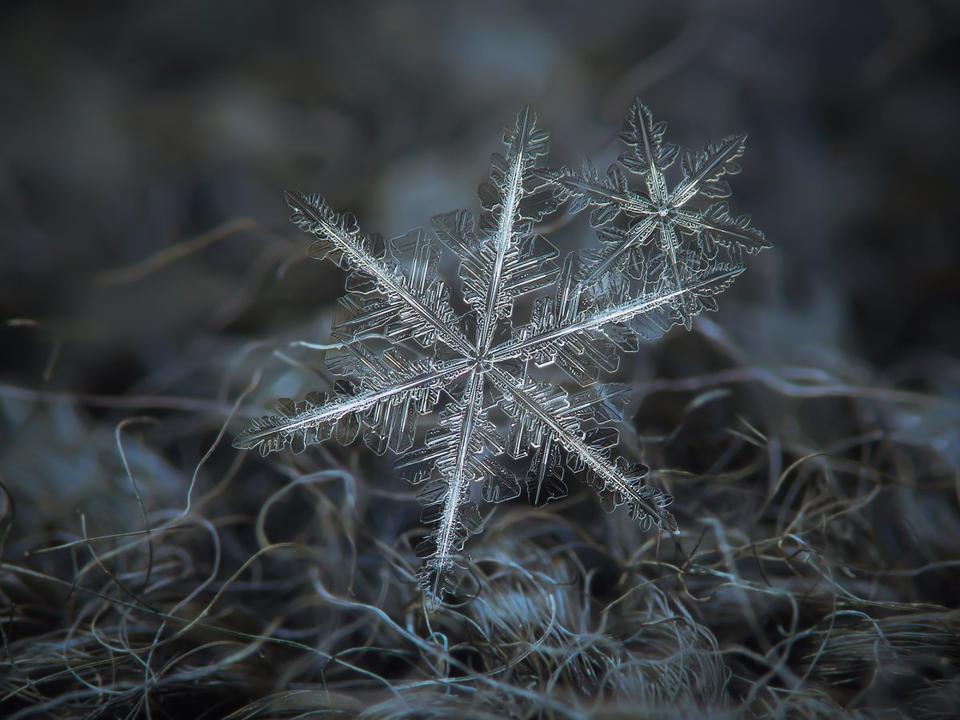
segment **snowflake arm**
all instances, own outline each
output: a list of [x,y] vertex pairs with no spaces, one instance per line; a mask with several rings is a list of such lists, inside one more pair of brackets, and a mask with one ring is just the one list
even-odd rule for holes
[[[518,380],[496,366],[490,373],[491,378],[501,392],[511,399],[515,414],[544,434],[557,441],[569,455],[568,464],[575,470],[585,470],[589,479],[599,490],[604,510],[611,511],[620,505],[626,504],[631,517],[640,522],[643,528],[654,526],[674,532],[677,528],[674,518],[666,508],[672,500],[670,496],[644,483],[649,468],[640,464],[629,464],[621,459],[611,462],[609,446],[616,443],[616,437],[606,434],[607,442],[606,446],[591,442],[576,422],[570,423],[571,414],[544,406],[544,397],[531,392],[531,385]],[[555,471],[559,466],[557,460],[550,463]],[[547,474],[541,470],[540,475]]]
[[678,289],[659,283],[654,291],[637,295],[628,283],[610,278],[589,296],[582,293],[575,281],[574,256],[567,256],[556,296],[537,300],[530,323],[517,329],[511,339],[493,349],[492,360],[499,361],[515,358],[533,361],[539,366],[555,363],[583,386],[593,383],[601,373],[615,371],[618,366],[618,352],[636,352],[641,341],[655,339],[684,317],[679,308],[696,313],[703,309],[713,309],[712,298],[725,290],[745,268],[740,263],[705,263],[697,270],[687,267]]
[[590,223],[595,226],[603,225],[621,210],[632,215],[655,214],[656,206],[646,194],[630,188],[625,174],[622,168],[616,164],[610,165],[604,178],[591,160],[587,158],[583,162],[580,172],[565,168],[537,171],[538,176],[555,186],[555,191],[562,200],[569,200],[568,212],[575,215],[588,207],[594,207]]
[[464,297],[476,314],[478,327],[474,349],[479,353],[489,348],[500,320],[510,317],[515,298],[549,285],[556,272],[556,250],[543,238],[533,233],[533,224],[557,206],[555,194],[535,170],[537,161],[549,151],[549,133],[536,127],[535,117],[528,107],[519,113],[514,126],[504,133],[505,155],[492,155],[490,178],[478,188],[482,209],[479,228],[484,237],[478,241],[470,214],[460,211],[435,217],[433,223],[438,239],[460,257]]
[[258,449],[263,456],[289,446],[296,452],[302,452],[307,446],[325,441],[335,434],[343,444],[351,443],[361,429],[365,430],[364,438],[368,445],[380,454],[388,448],[400,453],[409,448],[415,431],[417,414],[424,414],[436,404],[438,389],[444,382],[450,382],[469,370],[469,361],[456,359],[434,365],[421,362],[410,365],[404,373],[389,373],[382,382],[370,385],[353,394],[336,391],[329,394],[312,392],[299,402],[285,397],[277,401],[277,412],[254,419],[249,428],[234,439],[233,447],[246,450]]
[[731,196],[732,192],[728,182],[722,179],[724,175],[735,175],[742,171],[737,160],[744,154],[747,134],[725,136],[719,143],[709,143],[704,150],[697,152],[685,152],[681,164],[683,171],[683,179],[670,196],[671,205],[676,208],[681,206],[698,194],[708,198],[725,198]]
[[687,207],[677,209],[674,215],[676,223],[688,231],[698,234],[705,251],[714,253],[714,246],[739,248],[751,255],[772,247],[765,238],[763,232],[753,226],[748,215],[733,215],[727,202],[720,201],[710,205],[702,211]]
[[[602,248],[595,262],[590,263],[579,284],[582,289],[592,286],[602,277],[622,264],[632,249],[640,247],[647,243],[654,233],[660,227],[659,218],[655,215],[651,215],[636,223],[625,233],[610,234],[606,235],[606,242],[613,247]],[[605,237],[601,232],[601,241]]]
[[480,523],[479,507],[471,498],[471,486],[482,482],[481,497],[487,502],[501,502],[519,495],[519,485],[513,476],[492,460],[492,456],[503,453],[503,443],[489,418],[484,399],[485,373],[472,369],[462,385],[450,392],[455,401],[441,413],[439,427],[428,432],[423,448],[408,454],[398,467],[412,483],[423,485],[418,497],[424,507],[422,518],[423,524],[435,526],[432,532],[416,549],[418,555],[425,563],[420,572],[420,582],[427,595],[430,606],[434,608],[451,589],[457,578],[453,572],[456,560],[468,536],[478,530]]
[[660,208],[668,196],[668,192],[664,172],[676,159],[679,149],[675,144],[663,142],[667,127],[665,122],[655,123],[651,110],[636,98],[628,110],[627,121],[628,128],[619,137],[633,150],[623,153],[620,157],[621,164],[629,170],[644,176],[650,199],[656,210]]
[[[658,221],[662,247],[666,261],[669,267],[667,273],[669,277],[665,283],[674,290],[684,290],[684,284],[678,258],[681,249],[678,234],[673,224],[660,217]],[[683,292],[679,297],[678,306],[680,310],[681,320],[688,331],[692,328],[692,318],[696,313],[696,309],[691,292]]]
[[[435,256],[421,231],[416,231],[391,242],[391,263],[377,239],[362,235],[352,214],[338,214],[319,197],[287,192],[286,198],[294,213],[291,220],[301,229],[317,238],[307,251],[312,258],[323,259],[329,257],[345,269],[353,270],[347,281],[347,289],[354,296],[345,305],[354,315],[351,331],[356,332],[359,326],[370,329],[394,323],[387,333],[394,341],[414,336],[425,348],[438,340],[454,350],[462,352],[470,349],[469,341],[457,330],[456,315],[449,304],[445,286],[435,276]],[[409,274],[402,272],[402,257],[411,255]]]

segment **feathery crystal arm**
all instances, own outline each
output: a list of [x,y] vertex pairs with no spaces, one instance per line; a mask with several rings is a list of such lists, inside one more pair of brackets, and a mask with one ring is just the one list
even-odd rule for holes
[[652,496],[628,481],[616,466],[578,435],[570,432],[539,404],[529,398],[518,381],[512,375],[495,366],[490,372],[491,380],[501,392],[509,395],[512,399],[551,431],[556,439],[567,452],[577,457],[589,471],[602,481],[605,488],[609,488],[620,494],[634,509],[639,517],[647,516],[660,528],[676,532],[677,526],[671,513],[663,505],[651,500]]
[[287,191],[285,194],[288,204],[312,223],[315,228],[311,233],[330,241],[345,255],[356,269],[370,276],[387,291],[396,295],[426,322],[436,329],[437,337],[450,348],[460,352],[469,352],[471,348],[469,341],[455,328],[449,325],[406,288],[397,276],[378,259],[359,248],[353,238],[338,227],[332,224],[315,209],[301,194]]
[[728,205],[722,202],[711,205],[702,211],[688,207],[676,208],[672,216],[676,224],[690,231],[698,233],[701,237],[708,236],[717,244],[727,246],[738,247],[749,253],[756,253],[763,249],[771,248],[771,244],[765,238],[763,232],[752,226],[749,216],[736,216],[732,214]]
[[579,283],[580,288],[590,287],[612,269],[631,250],[645,243],[658,227],[658,206],[646,195],[626,188],[622,174],[606,180],[599,177],[591,164],[580,174],[566,170],[541,172],[538,176],[561,188],[560,192],[578,197],[585,203],[613,207],[631,216],[644,217],[623,235],[622,239],[611,247],[604,248]]
[[[659,223],[660,227],[661,243],[666,255],[672,277],[674,288],[679,289],[684,287],[677,255],[680,248],[679,238],[675,226],[661,218]],[[684,294],[680,299],[679,307],[684,325],[687,330],[691,330],[693,317],[696,313],[696,305],[689,294]]]
[[247,430],[236,437],[233,443],[234,447],[247,450],[259,448],[269,451],[282,449],[296,433],[326,425],[350,414],[364,411],[376,404],[435,383],[452,381],[465,372],[471,364],[465,359],[456,359],[424,372],[419,372],[380,389],[372,389],[312,407],[292,417],[281,415],[266,415],[255,421]]
[[626,233],[623,240],[616,245],[612,250],[606,251],[602,260],[595,265],[579,283],[580,288],[589,287],[603,276],[626,253],[635,247],[644,244],[647,240],[658,227],[658,216],[652,215],[637,224]]
[[[637,116],[637,121],[631,124],[642,140],[643,151],[647,166],[647,170],[645,179],[651,201],[656,206],[660,206],[667,200],[669,195],[664,174],[658,163],[658,153],[654,151],[654,142],[651,131],[652,116],[646,111],[647,117],[643,117],[642,113],[638,111]],[[640,151],[639,145],[636,151]]]
[[686,158],[684,164],[687,175],[669,196],[669,204],[675,207],[681,206],[702,191],[702,185],[716,181],[725,174],[735,174],[741,171],[736,161],[745,151],[746,134],[727,136],[718,143],[708,145],[706,150]]
[[447,486],[439,526],[435,531],[436,543],[434,555],[430,560],[434,573],[432,580],[432,597],[436,600],[441,599],[445,573],[450,569],[453,555],[460,550],[459,546],[463,538],[458,535],[458,515],[462,510],[468,496],[470,476],[467,472],[473,439],[477,426],[477,413],[482,403],[484,379],[482,373],[472,372],[468,378],[463,400],[463,413],[456,442],[455,456],[456,462],[447,481]]
[[633,215],[649,215],[657,212],[656,206],[646,194],[628,189],[618,189],[607,183],[592,180],[587,177],[562,170],[544,170],[534,170],[535,175],[542,180],[562,186],[566,191],[574,194],[591,196],[598,202],[611,203],[616,205],[626,212]]
[[599,329],[606,325],[628,321],[632,318],[677,301],[686,293],[691,293],[713,286],[720,286],[730,282],[744,271],[742,267],[736,266],[680,288],[652,295],[644,295],[630,301],[589,313],[577,320],[528,337],[508,341],[494,348],[491,354],[494,362],[498,362],[558,341],[572,335]]
[[500,298],[505,258],[510,247],[519,204],[523,197],[524,170],[527,163],[526,153],[532,122],[530,107],[525,107],[518,116],[516,130],[507,154],[508,165],[505,181],[504,196],[502,197],[497,227],[493,240],[496,254],[488,288],[485,310],[481,315],[476,340],[476,349],[481,352],[488,349],[493,336],[497,320],[496,308]]

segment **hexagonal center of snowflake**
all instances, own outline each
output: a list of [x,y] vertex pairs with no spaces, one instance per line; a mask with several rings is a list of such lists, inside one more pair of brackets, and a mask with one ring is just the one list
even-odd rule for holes
[[669,205],[661,205],[657,207],[656,212],[660,217],[665,218],[669,215],[672,209]]
[[486,373],[493,369],[493,361],[489,352],[485,351],[486,352],[475,352],[471,354],[470,359],[472,362],[474,371],[480,373]]

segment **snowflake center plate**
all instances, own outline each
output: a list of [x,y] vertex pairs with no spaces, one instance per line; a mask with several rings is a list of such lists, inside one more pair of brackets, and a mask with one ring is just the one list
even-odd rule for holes
[[492,370],[496,361],[492,350],[489,350],[472,354],[469,358],[471,362],[471,370],[476,373],[485,374]]

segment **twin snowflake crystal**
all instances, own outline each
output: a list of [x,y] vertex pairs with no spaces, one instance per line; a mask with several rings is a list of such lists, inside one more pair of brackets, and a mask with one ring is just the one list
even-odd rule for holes
[[[456,587],[455,563],[468,536],[481,526],[477,500],[500,502],[519,496],[522,484],[505,464],[530,459],[525,481],[528,497],[537,504],[565,496],[567,469],[595,485],[607,512],[621,505],[644,527],[675,531],[669,496],[645,483],[649,468],[615,455],[627,388],[597,382],[600,377],[617,369],[620,353],[638,351],[641,341],[656,338],[677,323],[688,327],[699,311],[716,309],[715,298],[743,271],[742,256],[769,246],[747,217],[732,215],[723,199],[731,194],[724,176],[737,174],[746,136],[731,136],[698,152],[683,152],[678,184],[670,191],[665,172],[682,153],[664,140],[665,123],[655,123],[648,108],[635,99],[621,137],[628,148],[603,175],[587,160],[580,171],[539,169],[548,149],[549,133],[536,128],[533,114],[525,108],[504,136],[505,155],[493,154],[490,179],[479,187],[482,210],[478,224],[462,209],[432,218],[432,235],[418,229],[386,243],[378,236],[362,234],[353,215],[336,213],[320,197],[287,193],[295,224],[316,239],[307,252],[316,259],[331,259],[348,272],[342,315],[332,333],[343,349],[326,361],[331,372],[341,379],[331,393],[311,393],[303,400],[279,399],[276,414],[260,417],[234,441],[235,447],[269,453],[291,446],[294,452],[333,437],[348,445],[360,434],[370,450],[402,454],[400,466],[420,489],[424,523],[435,527],[417,551],[424,561],[420,579],[433,607]],[[595,251],[567,255],[558,267],[556,250],[537,230],[537,223],[563,207],[570,215],[591,208],[590,221],[601,242]],[[454,305],[449,288],[437,273],[438,241],[460,259],[461,303]],[[536,368],[559,366],[584,389],[572,392],[536,379]],[[528,323],[512,325],[515,300],[538,292]],[[439,409],[437,424],[415,448],[417,417]],[[627,173],[642,177],[643,189],[631,187]],[[696,198],[718,200],[701,208],[693,203]]]

